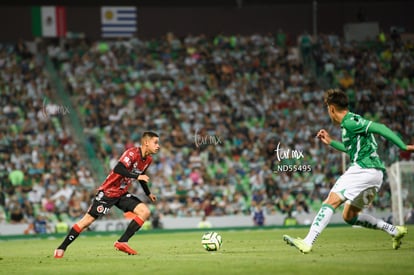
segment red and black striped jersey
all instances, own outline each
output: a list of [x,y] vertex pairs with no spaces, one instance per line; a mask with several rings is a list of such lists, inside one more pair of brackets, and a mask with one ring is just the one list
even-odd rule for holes
[[[116,173],[112,170],[100,187],[97,189],[104,192],[105,196],[110,197],[119,197],[128,192],[128,190],[132,183],[134,179],[126,177]],[[152,162],[152,156],[149,155],[145,158],[142,157],[141,148],[139,147],[132,147],[124,152],[120,158],[119,161],[127,168],[129,172],[133,172],[139,174],[143,174]]]

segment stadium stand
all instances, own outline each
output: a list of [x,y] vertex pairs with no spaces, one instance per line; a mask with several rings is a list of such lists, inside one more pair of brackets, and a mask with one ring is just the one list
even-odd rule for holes
[[[315,138],[315,133],[322,127],[328,128],[334,135],[339,136],[338,130],[331,127],[321,99],[325,87],[341,86],[350,95],[353,110],[388,125],[402,134],[405,140],[414,136],[412,103],[414,91],[413,46],[410,42],[396,44],[393,40],[364,43],[347,43],[339,36],[322,34],[310,40],[311,46],[304,66],[302,55],[295,45],[279,46],[275,36],[258,34],[208,37],[191,35],[179,38],[170,33],[159,39],[97,42],[77,39],[67,41],[64,49],[53,45],[53,62],[73,105],[81,120],[84,134],[107,173],[111,169],[123,150],[138,143],[141,132],[147,129],[160,133],[162,149],[150,170],[152,189],[161,199],[152,210],[156,216],[189,216],[251,214],[253,204],[262,204],[265,213],[294,213],[317,209],[333,181],[341,172],[342,156],[321,145]],[[52,221],[62,217],[68,221],[78,218],[76,212],[85,211],[93,194],[93,187],[101,184],[81,156],[63,115],[44,109],[44,101],[53,102],[50,80],[41,68],[43,60],[17,48],[3,46],[1,52],[2,129],[1,134],[2,178],[0,203],[8,223],[33,219],[37,211],[45,212]],[[277,165],[309,165],[311,172],[277,172]],[[375,203],[382,209],[390,208],[389,188],[385,182],[383,191]],[[389,161],[414,156],[402,154],[388,145],[383,153]],[[278,160],[278,147],[303,154]]]
[[65,123],[61,114],[62,110],[52,101],[54,90],[47,75],[43,68],[44,64],[43,60],[32,54],[25,48],[21,41],[15,45],[1,45],[1,103],[2,108],[1,117],[1,194],[0,207],[5,216],[3,220],[12,223],[32,222],[38,213],[43,213],[52,221],[56,221],[56,216],[68,214],[56,205],[60,202],[70,206],[72,198],[80,195],[85,187],[82,182],[83,178],[76,174],[84,163],[81,159],[78,147],[70,133],[70,129]]

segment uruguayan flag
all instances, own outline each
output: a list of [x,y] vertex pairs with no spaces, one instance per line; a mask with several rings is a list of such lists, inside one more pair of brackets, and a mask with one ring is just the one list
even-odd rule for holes
[[102,37],[132,37],[137,31],[137,11],[136,7],[129,6],[121,7],[109,6],[101,7],[101,18],[102,28],[101,26],[102,33]]

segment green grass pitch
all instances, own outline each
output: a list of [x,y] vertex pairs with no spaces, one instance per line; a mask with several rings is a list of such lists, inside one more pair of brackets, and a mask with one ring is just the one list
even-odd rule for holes
[[391,238],[384,232],[345,226],[347,227],[328,227],[319,238],[311,253],[306,255],[287,245],[282,239],[283,234],[304,237],[308,228],[275,228],[234,230],[222,229],[214,229],[223,236],[223,246],[219,252],[207,252],[202,248],[201,239],[204,231],[149,231],[137,233],[130,241],[130,245],[139,251],[139,255],[130,256],[115,250],[112,245],[119,235],[95,235],[84,233],[69,247],[63,259],[53,259],[53,250],[62,241],[63,236],[44,238],[0,239],[0,274],[153,274],[157,275],[168,274],[318,274],[412,274],[414,267],[414,226],[409,227],[408,234],[403,240],[402,248],[394,251],[391,246]]

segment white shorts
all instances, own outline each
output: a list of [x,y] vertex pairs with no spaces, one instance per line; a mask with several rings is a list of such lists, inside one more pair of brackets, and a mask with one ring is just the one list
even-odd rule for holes
[[362,168],[358,165],[354,165],[349,167],[345,173],[337,180],[331,191],[335,193],[340,196],[343,201],[348,200],[350,204],[359,208],[362,209],[367,206],[372,202],[381,186],[383,181],[383,172],[380,170],[372,168]]

